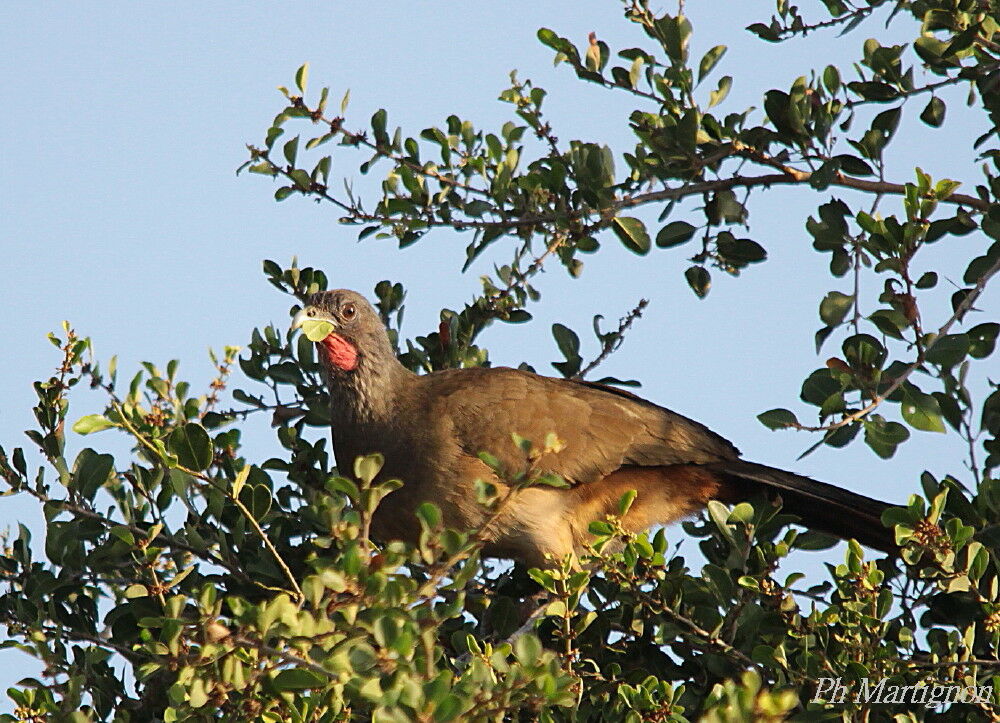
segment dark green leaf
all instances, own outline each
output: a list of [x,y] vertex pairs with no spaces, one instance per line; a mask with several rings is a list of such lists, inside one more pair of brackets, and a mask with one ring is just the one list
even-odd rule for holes
[[839,164],[840,169],[847,175],[856,176],[869,176],[874,175],[874,171],[870,165],[865,161],[855,156],[847,154],[843,154],[833,157]]
[[719,254],[729,263],[737,267],[741,267],[751,263],[756,263],[765,260],[767,256],[766,250],[759,244],[751,239],[745,238],[735,238],[731,233],[723,231],[719,233],[716,241]]
[[574,359],[579,357],[580,341],[578,335],[571,329],[561,324],[557,323],[552,325],[552,333],[560,350],[566,359]]
[[667,248],[681,244],[691,239],[696,231],[696,227],[685,221],[673,221],[666,225],[657,233],[656,240],[656,246],[663,248]]
[[967,332],[967,336],[970,340],[969,355],[977,359],[982,359],[988,357],[994,350],[997,338],[1000,333],[1000,324],[993,322],[987,322],[978,325],[972,328]]
[[969,337],[965,334],[949,334],[937,338],[926,354],[927,360],[944,368],[948,369],[963,361],[970,348]]
[[797,418],[791,411],[781,408],[776,408],[757,415],[758,420],[767,427],[772,430],[784,429],[798,424]]
[[74,486],[85,498],[92,499],[97,490],[101,488],[108,479],[113,470],[114,464],[114,457],[109,454],[99,454],[90,448],[86,448],[80,452],[74,464]]
[[709,272],[702,266],[691,266],[685,272],[685,277],[689,285],[699,298],[704,298],[710,290],[711,280]]
[[191,422],[174,429],[170,434],[168,447],[171,452],[176,455],[181,466],[194,471],[201,471],[208,468],[213,459],[213,446],[207,431],[199,424]]
[[866,334],[858,334],[848,337],[842,344],[842,350],[847,361],[853,368],[862,369],[880,369],[884,363],[887,355],[887,351],[880,341],[873,336]]
[[897,90],[888,84],[873,81],[865,82],[850,82],[846,85],[850,90],[860,96],[865,100],[877,102],[890,102],[896,99],[899,94]]
[[831,396],[843,390],[840,382],[834,379],[829,369],[820,369],[813,372],[803,383],[799,397],[804,401],[815,406],[820,406]]
[[884,459],[892,458],[899,444],[906,441],[909,437],[909,431],[902,425],[896,422],[888,422],[879,415],[870,415],[864,420],[865,436],[865,441],[874,452]]
[[929,102],[919,116],[922,121],[933,127],[940,127],[944,122],[946,111],[946,105],[942,100],[935,96]]

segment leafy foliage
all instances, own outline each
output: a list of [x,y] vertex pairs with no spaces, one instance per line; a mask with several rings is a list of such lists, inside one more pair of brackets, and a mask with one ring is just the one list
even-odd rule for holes
[[[443,309],[439,328],[410,340],[401,336],[404,288],[385,280],[373,292],[404,365],[419,372],[489,363],[477,337],[493,321],[526,322],[541,297],[535,277],[552,260],[577,277],[587,256],[614,239],[638,255],[690,251],[684,278],[698,297],[710,293],[713,274],[740,275],[768,258],[766,245],[749,237],[752,195],[796,184],[823,196],[803,226],[841,288],[816,290],[818,351],[836,336],[840,350],[804,379],[800,399],[817,418],[811,426],[783,407],[759,415],[768,428],[810,430],[821,444],[842,447],[860,438],[881,458],[922,434],[952,430],[969,444],[965,470],[939,480],[925,473],[908,505],[886,512],[902,554],[873,563],[854,542],[823,583],[801,589],[802,573],[778,573],[792,550],[828,548],[828,537],[787,527],[792,518],[762,499],[728,508],[713,502],[702,519],[684,525],[705,558],[699,570],[669,548],[664,532],[629,535],[615,517],[593,521],[591,555],[528,571],[487,565],[478,558],[483,530],[446,530],[432,504],[414,510],[420,544],[384,543],[368,536],[371,513],[398,482],[372,483],[382,463],[377,455],[332,465],[325,434],[329,404],[312,343],[327,331],[317,326],[299,335],[269,326],[254,330],[243,356],[234,346],[211,358],[218,374],[204,395],[194,396],[172,360],[164,369],[147,362],[125,385],[113,359],[103,369],[69,324],[50,338],[63,358],[55,376],[35,383],[37,426],[27,433],[44,462],[35,471],[23,449],[0,450],[0,475],[9,493],[34,497],[46,517],[46,538],[40,546],[23,525],[7,539],[0,561],[0,618],[10,633],[2,645],[22,649],[44,662],[44,673],[8,691],[19,719],[116,720],[733,720],[838,717],[913,720],[929,715],[925,705],[832,704],[816,697],[821,678],[886,679],[896,684],[993,685],[1000,647],[1000,480],[1000,387],[969,376],[995,349],[1000,324],[972,321],[974,304],[1000,268],[1000,209],[995,132],[1000,101],[996,9],[975,2],[824,2],[830,18],[811,24],[782,0],[775,16],[748,29],[767,43],[837,27],[846,32],[871,21],[878,7],[914,21],[914,42],[891,46],[865,40],[854,81],[832,65],[765,93],[760,112],[722,112],[734,77],[709,82],[724,62],[724,45],[691,58],[692,25],[683,15],[655,14],[643,0],[629,0],[624,15],[643,33],[646,47],[614,50],[593,34],[583,49],[545,28],[537,36],[580,79],[636,100],[628,121],[637,141],[621,158],[597,141],[560,142],[542,111],[546,91],[515,75],[501,95],[514,117],[493,133],[455,116],[410,138],[378,111],[363,130],[348,126],[346,94],[337,115],[328,112],[329,90],[308,101],[308,65],[300,68],[279,112],[244,168],[280,180],[276,201],[304,194],[334,205],[361,238],[394,238],[405,248],[438,229],[469,234],[463,270],[490,247],[511,249],[511,261],[483,277],[483,292],[459,310]],[[908,110],[932,129],[948,129],[946,90],[963,85],[994,129],[979,138],[983,178],[970,195],[916,167],[912,181],[887,181],[886,155]],[[560,375],[582,379],[613,353],[646,304],[642,300],[609,332],[594,319],[596,353],[588,363],[579,334],[561,323],[552,327]],[[332,155],[311,157],[329,141],[365,155],[359,171],[388,167],[374,200],[331,190]],[[924,249],[968,235],[975,251],[945,309]],[[299,302],[328,285],[322,270],[264,262],[267,281]],[[241,447],[242,420],[269,412],[282,452],[266,459]],[[127,456],[91,448],[66,458],[67,420],[76,435],[123,435],[132,449]],[[81,383],[104,394],[103,411],[75,417],[69,401]],[[517,440],[529,465],[510,486],[559,483],[531,471],[536,445],[550,440]],[[997,717],[1000,700],[994,696],[973,707],[955,704],[946,717]],[[238,407],[219,408],[236,362],[247,381],[230,391]],[[496,515],[507,501],[483,483],[478,500]],[[319,131],[282,138],[295,123]]]

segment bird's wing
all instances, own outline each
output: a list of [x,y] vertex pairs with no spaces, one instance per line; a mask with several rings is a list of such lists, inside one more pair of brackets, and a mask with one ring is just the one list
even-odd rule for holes
[[539,469],[558,474],[572,484],[599,480],[623,466],[657,466],[688,463],[702,464],[737,458],[740,453],[732,444],[702,425],[627,392],[595,384],[546,377],[510,368],[482,368],[439,372],[422,377],[423,398],[433,419],[450,419],[453,436],[466,454],[473,455],[483,451],[493,454],[513,473],[525,469],[524,455],[515,446],[510,436],[512,431],[533,442],[537,450],[543,447],[548,433],[553,433],[566,445],[561,451],[544,455],[537,463]]

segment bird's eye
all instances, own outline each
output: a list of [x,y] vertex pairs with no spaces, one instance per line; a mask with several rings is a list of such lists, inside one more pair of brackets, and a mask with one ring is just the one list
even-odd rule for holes
[[353,303],[349,303],[344,305],[341,309],[341,315],[345,320],[349,320],[353,318],[356,314],[356,308]]

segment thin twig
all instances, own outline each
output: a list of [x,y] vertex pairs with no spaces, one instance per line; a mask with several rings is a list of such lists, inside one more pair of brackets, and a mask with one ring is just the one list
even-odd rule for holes
[[643,311],[648,305],[649,301],[641,298],[638,304],[621,319],[617,330],[605,338],[600,354],[580,371],[570,378],[577,380],[581,380],[590,372],[606,360],[612,353],[618,349],[623,341],[625,333],[637,318],[641,317]]
[[859,22],[876,9],[877,5],[872,5],[859,8],[853,11],[837,17],[810,25],[803,25],[802,27],[796,28],[786,26],[781,28],[777,34],[779,39],[787,38],[799,34],[803,36],[815,31],[834,27],[857,20]]

